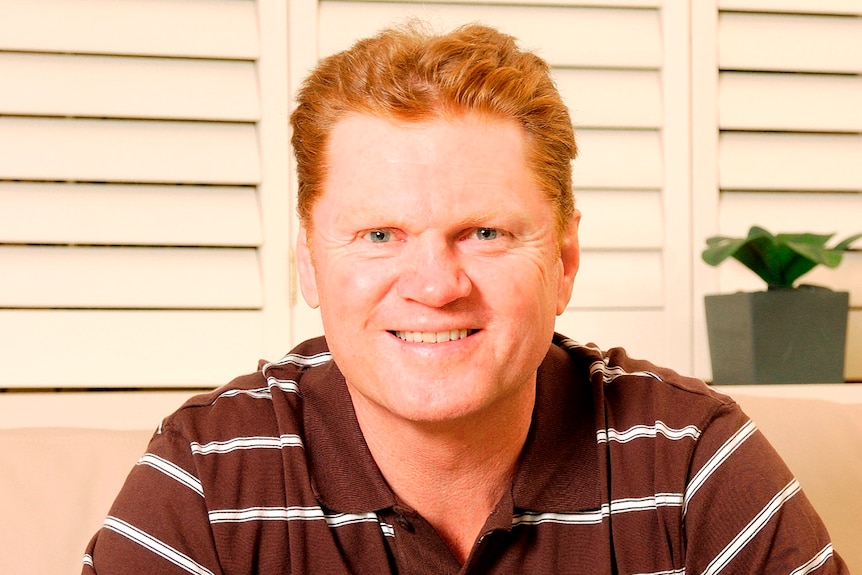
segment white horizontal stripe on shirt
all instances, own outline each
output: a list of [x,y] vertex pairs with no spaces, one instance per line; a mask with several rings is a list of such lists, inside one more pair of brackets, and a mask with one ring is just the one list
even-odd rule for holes
[[284,380],[278,379],[270,375],[267,379],[267,383],[270,389],[274,387],[279,389],[284,392],[291,393],[298,393],[298,386],[295,380]]
[[336,514],[325,514],[324,519],[330,527],[339,527],[356,523],[371,522],[379,523],[378,517],[373,513],[356,514],[346,513],[340,513]]
[[687,569],[683,568],[678,569],[668,570],[658,572],[644,573],[638,573],[633,575],[685,575]]
[[294,380],[281,380],[267,374],[269,368],[291,364],[303,367],[316,367],[328,363],[332,358],[331,353],[327,352],[323,352],[310,356],[305,356],[298,354],[288,354],[276,362],[270,362],[265,364],[261,369],[261,373],[267,379],[267,383],[270,389],[275,386],[287,392],[298,393],[298,387]]
[[244,395],[257,399],[271,399],[271,392],[269,387],[264,388],[248,389],[232,389],[228,390],[216,397],[213,403],[219,399]]
[[301,366],[313,367],[325,364],[330,361],[332,357],[330,352],[322,352],[311,356],[305,356],[298,354],[288,354],[276,362],[268,363],[264,366],[263,371],[272,366],[278,366],[290,364]]
[[289,434],[285,434],[278,437],[263,437],[259,436],[251,437],[239,437],[223,441],[215,441],[203,444],[196,442],[191,442],[191,449],[193,453],[200,455],[206,455],[214,453],[228,453],[236,450],[253,449],[280,449],[284,447],[303,447],[302,439],[297,435]]
[[613,428],[599,430],[597,433],[597,439],[599,443],[604,443],[608,441],[615,441],[621,443],[625,443],[638,438],[645,437],[653,438],[660,435],[672,440],[678,440],[686,438],[697,440],[701,434],[701,430],[695,426],[691,425],[678,429],[669,427],[661,421],[656,421],[654,425],[637,425],[623,431],[619,431]]
[[668,507],[681,506],[683,501],[683,494],[663,493],[648,497],[638,498],[629,498],[611,501],[610,508],[612,514],[644,510],[653,510],[662,507]]
[[[326,513],[319,507],[253,507],[241,509],[229,509],[213,510],[208,513],[211,524],[226,523],[238,523],[254,521],[296,521],[322,520],[333,528],[359,523],[378,523],[385,535],[387,530],[385,526],[374,513]],[[390,524],[389,531],[393,530]]]
[[603,504],[600,509],[569,513],[556,513],[524,512],[513,515],[512,527],[523,525],[537,525],[543,523],[553,523],[579,525],[600,523],[606,518],[613,514],[617,514],[648,510],[654,510],[660,507],[682,506],[683,494],[663,493],[640,498],[627,498],[614,500],[609,504]]
[[145,453],[137,462],[138,465],[147,465],[163,473],[183,485],[195,491],[198,495],[203,496],[203,489],[199,479],[175,464],[151,453]]
[[189,573],[196,575],[213,575],[213,572],[196,562],[186,555],[134,526],[115,517],[107,516],[103,526],[125,537],[169,561]]
[[590,367],[590,375],[592,376],[600,371],[604,383],[610,383],[619,377],[628,376],[648,377],[659,381],[663,380],[653,372],[647,371],[626,372],[621,366],[610,366],[604,361],[595,361]]
[[567,513],[554,513],[524,512],[513,515],[512,526],[515,527],[522,525],[538,525],[544,523],[569,524],[572,525],[591,525],[601,523],[605,517],[609,516],[609,508],[604,504],[601,509],[581,512]]
[[559,343],[562,348],[569,350],[584,349],[593,351],[601,353],[602,351],[599,347],[594,344],[582,344],[571,338],[567,337],[562,337]]
[[213,510],[209,512],[210,523],[237,523],[262,520],[323,520],[325,515],[321,507],[251,507],[243,509],[231,509]]
[[[592,376],[598,372],[602,373],[603,383],[608,383],[621,376],[629,375],[647,377],[660,381],[663,381],[661,377],[654,373],[649,371],[626,372],[624,369],[618,366],[610,367],[606,359],[603,361],[597,361],[590,365],[590,375]],[[560,346],[567,350],[584,349],[602,353],[600,348],[594,345],[584,345],[570,338],[562,338],[559,342]]]

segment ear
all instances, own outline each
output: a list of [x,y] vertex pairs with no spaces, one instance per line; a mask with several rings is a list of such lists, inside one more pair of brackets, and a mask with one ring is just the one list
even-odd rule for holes
[[576,209],[561,239],[560,256],[562,267],[562,273],[558,280],[557,315],[563,314],[571,298],[575,277],[579,268],[580,256],[578,229],[581,216],[580,211]]
[[315,308],[319,307],[319,297],[314,266],[312,260],[307,233],[304,225],[300,224],[296,245],[296,259],[301,291],[305,300],[310,307]]

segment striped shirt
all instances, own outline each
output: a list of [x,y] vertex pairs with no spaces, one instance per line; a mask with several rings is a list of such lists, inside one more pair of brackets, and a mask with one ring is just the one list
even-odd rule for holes
[[437,532],[418,513],[400,504],[388,486],[363,440],[345,383],[322,338],[305,342],[279,362],[262,364],[259,370],[211,393],[194,397],[161,424],[85,554],[83,574],[403,574],[587,574],[689,575],[740,574],[847,574],[843,561],[833,552],[826,530],[795,479],[758,430],[731,399],[709,389],[704,383],[629,357],[619,348],[606,352],[556,335],[537,376],[537,396],[532,425],[511,487],[489,517],[466,562],[460,565]]

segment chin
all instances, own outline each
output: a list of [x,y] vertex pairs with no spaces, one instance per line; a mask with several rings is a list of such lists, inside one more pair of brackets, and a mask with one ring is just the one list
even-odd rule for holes
[[496,409],[505,409],[507,402],[503,396],[476,395],[472,397],[465,397],[463,391],[464,387],[456,386],[444,395],[438,395],[421,393],[414,396],[401,396],[394,400],[392,412],[404,419],[416,423],[435,424],[452,423],[462,421],[467,421],[490,413]]

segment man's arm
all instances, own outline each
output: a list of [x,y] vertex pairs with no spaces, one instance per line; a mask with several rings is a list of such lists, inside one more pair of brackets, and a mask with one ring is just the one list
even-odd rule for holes
[[710,575],[720,573],[799,574],[806,573],[848,575],[849,571],[843,561],[833,550],[826,528],[790,471],[754,423],[734,403],[721,408],[698,442],[692,462],[692,473],[685,492],[683,509],[686,538],[686,573]]

